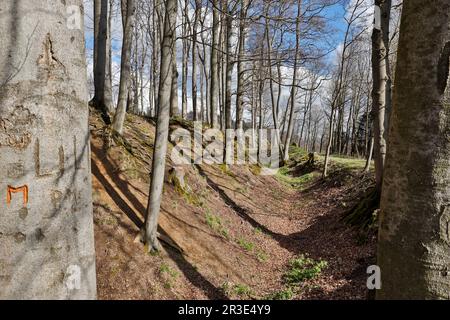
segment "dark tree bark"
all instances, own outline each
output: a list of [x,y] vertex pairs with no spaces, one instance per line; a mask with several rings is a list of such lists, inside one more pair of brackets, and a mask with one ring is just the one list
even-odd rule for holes
[[392,113],[385,169],[382,188],[378,251],[378,264],[381,269],[382,290],[377,290],[377,299],[449,299],[450,281],[448,270],[450,263],[450,161],[450,107],[448,82],[450,51],[450,6],[447,0],[436,0],[425,3],[420,0],[404,0],[403,7]]
[[108,113],[112,108],[112,94],[110,80],[110,60],[111,44],[108,26],[110,22],[108,12],[110,8],[107,0],[95,0],[94,3],[94,83],[95,91],[94,96],[90,103],[94,108],[102,112],[103,116],[107,123],[110,122]]

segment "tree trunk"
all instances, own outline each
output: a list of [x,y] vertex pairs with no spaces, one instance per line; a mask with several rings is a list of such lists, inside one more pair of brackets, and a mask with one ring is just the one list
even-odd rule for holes
[[135,15],[135,0],[121,0],[123,33],[123,39],[121,61],[121,69],[119,91],[118,104],[113,121],[113,130],[119,134],[123,134],[123,127],[125,118],[128,95],[128,89],[131,73],[131,51],[133,39],[133,34]]
[[[324,164],[324,166],[322,174],[322,178],[326,178],[328,174],[328,168],[329,160],[331,153],[331,149],[333,138],[333,128],[335,109],[333,105],[331,109],[329,128],[328,131],[328,140],[325,157]],[[321,150],[322,148],[322,142],[321,144]]]
[[377,291],[377,299],[449,299],[450,281],[448,270],[450,263],[450,182],[450,120],[450,106],[448,84],[450,49],[450,7],[447,0],[436,0],[425,3],[419,0],[405,0],[403,4],[403,8],[393,104],[389,138],[389,144],[382,189],[378,252],[378,264],[381,269],[382,289]]
[[170,108],[170,115],[171,117],[175,117],[180,115],[180,113],[178,105],[178,77],[179,75],[177,67],[176,58],[177,53],[176,46],[176,36],[173,37],[173,43],[174,53],[175,54],[171,55],[172,60],[171,65],[172,69],[171,84],[171,91],[170,95],[171,99]]
[[220,23],[218,7],[218,0],[212,0],[213,8],[213,14],[212,37],[212,45],[210,57],[211,61],[210,66],[211,71],[210,88],[210,115],[212,128],[219,129],[218,112],[218,88],[219,84],[218,61],[219,35],[219,23]]
[[388,39],[384,34],[389,34],[389,29],[385,30],[389,25],[390,15],[386,12],[390,12],[391,0],[376,0],[374,4],[380,8],[380,17],[375,18],[380,20],[380,25],[376,25],[373,30],[372,39],[372,62],[373,82],[372,101],[373,105],[372,109],[373,117],[374,143],[374,152],[375,174],[377,189],[380,190],[382,182],[386,152],[385,125],[385,116],[387,92],[386,88],[387,84],[388,76],[387,68],[389,64],[388,50],[389,46]]
[[182,13],[182,36],[183,34],[182,43],[182,73],[181,94],[182,98],[181,109],[182,110],[181,114],[183,119],[187,119],[187,84],[188,70],[189,50],[188,31],[187,23],[188,17],[188,1],[186,0],[184,2],[184,7]]
[[90,141],[88,125],[88,100],[83,17],[83,0],[73,0],[69,2],[80,10],[63,21],[67,8],[62,1],[2,1],[2,12],[0,22],[0,124],[0,189],[2,194],[0,204],[0,299],[96,299],[96,283],[90,160]]
[[175,49],[176,25],[177,15],[177,0],[166,0],[166,8],[163,37],[161,48],[160,76],[158,98],[159,104],[156,131],[155,144],[153,154],[150,193],[145,224],[145,242],[149,251],[161,249],[157,236],[157,231],[164,180],[169,128],[169,121],[170,117],[173,68],[173,56],[176,54]]
[[112,87],[113,89],[112,76],[112,21],[114,4],[114,0],[109,0],[108,24],[107,37],[107,52],[106,71],[105,94],[104,98],[105,100],[105,104],[107,107],[109,112],[114,112],[115,108],[113,100],[113,92]]
[[[197,106],[197,93],[198,89],[197,84],[197,28],[199,17],[200,19],[201,1],[199,0],[195,0],[195,13],[192,31],[192,98],[193,118],[194,122],[199,120]],[[200,118],[202,118],[203,105],[203,101],[201,101],[202,105],[202,109],[200,113]]]
[[291,105],[290,106],[290,112],[287,133],[284,145],[284,161],[289,160],[289,148],[294,127],[295,103],[297,79],[298,58],[300,46],[300,33],[301,11],[301,6],[302,2],[301,0],[297,0],[297,6],[296,29],[296,44],[294,60],[294,66],[292,84],[290,100]]
[[160,18],[162,15],[162,7],[161,0],[156,0],[153,2],[152,23],[153,34],[152,49],[152,85],[153,109],[151,115],[156,117],[158,112],[158,108],[157,93],[159,85],[158,80],[159,82],[158,75],[160,55],[159,48],[161,36],[161,26]]
[[232,58],[232,25],[233,21],[232,17],[232,13],[228,11],[227,2],[228,1],[224,1],[224,10],[227,10],[224,15],[225,23],[224,21],[225,29],[226,48],[225,61],[225,90],[224,88],[225,96],[225,129],[232,129],[232,125],[231,96],[232,95],[231,90],[233,65]]
[[241,7],[239,27],[239,49],[237,65],[237,84],[236,107],[236,129],[243,129],[243,115],[244,111],[243,102],[244,80],[244,66],[243,59],[245,51],[246,37],[246,25],[245,21],[247,17],[247,9],[249,0],[241,0]]
[[[266,23],[265,30],[265,37],[268,50],[267,55],[268,68],[269,78],[269,83],[270,91],[272,106],[272,115],[273,125],[276,133],[275,137],[279,147],[280,155],[284,157],[283,155],[283,151],[282,147],[281,138],[279,134],[278,115],[278,104],[275,99],[274,91],[272,67],[272,58],[271,56],[272,44],[270,40],[269,29],[269,22],[267,17],[265,23]],[[279,89],[278,96],[279,97],[281,93]],[[268,7],[266,9],[266,15],[268,11]]]
[[366,160],[365,169],[364,167],[364,172],[368,172],[370,171],[370,167],[373,155],[374,144],[374,140],[373,136],[370,140],[370,144],[367,157]]
[[201,121],[207,120],[207,116],[205,114],[206,109],[205,106],[205,99],[207,99],[207,97],[205,97],[205,83],[204,79],[205,77],[203,72],[201,70],[200,75],[200,117],[197,116],[200,120]]
[[108,24],[109,24],[108,13],[109,7],[108,0],[95,0],[94,3],[94,82],[95,92],[94,97],[91,102],[91,105],[102,113],[105,118],[109,122],[108,112],[110,111],[112,102],[112,94],[110,85],[108,83],[110,75],[110,47],[111,43],[108,35],[109,31]]

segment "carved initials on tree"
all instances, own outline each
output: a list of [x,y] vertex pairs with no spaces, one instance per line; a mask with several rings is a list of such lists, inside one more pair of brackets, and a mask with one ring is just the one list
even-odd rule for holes
[[17,188],[10,186],[8,186],[7,193],[7,205],[10,205],[13,193],[17,193],[22,192],[23,194],[23,200],[24,206],[26,206],[28,202],[28,186],[24,185],[26,186],[17,187]]

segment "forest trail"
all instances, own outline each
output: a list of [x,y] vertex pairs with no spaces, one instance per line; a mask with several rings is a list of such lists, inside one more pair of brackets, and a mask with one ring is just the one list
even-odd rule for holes
[[106,152],[104,146],[104,128],[98,114],[93,113],[91,117],[93,187],[98,293],[99,299],[357,299],[367,299],[366,268],[374,262],[374,233],[362,235],[341,222],[342,215],[372,182],[370,176],[361,175],[362,160],[335,159],[330,177],[325,180],[320,179],[314,169],[302,173],[302,167],[293,163],[291,169],[282,168],[277,176],[260,176],[256,166],[191,166],[185,169],[188,191],[181,192],[165,179],[160,226],[164,250],[155,256],[145,253],[143,245],[136,240],[144,216],[149,187],[149,170],[154,128],[150,121],[136,116],[128,116],[125,126],[126,147],[114,146]]

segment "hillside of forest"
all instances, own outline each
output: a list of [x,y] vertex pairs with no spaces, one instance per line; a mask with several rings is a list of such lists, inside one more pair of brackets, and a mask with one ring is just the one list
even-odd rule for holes
[[[343,217],[373,183],[372,173],[362,173],[366,160],[332,157],[330,175],[324,180],[320,179],[321,156],[317,155],[314,164],[308,163],[308,155],[294,145],[291,149],[291,160],[274,176],[261,176],[259,166],[192,165],[184,167],[184,189],[171,178],[171,160],[168,156],[159,229],[163,250],[158,253],[148,253],[139,239],[139,231],[143,223],[147,204],[154,133],[154,120],[133,115],[126,115],[123,140],[109,142],[107,128],[96,111],[91,110],[90,122],[91,140],[96,259],[98,295],[101,299],[367,299],[366,268],[374,262],[375,239],[373,230],[351,227],[342,221]],[[189,122],[172,120],[171,131],[181,126],[189,129]]]

